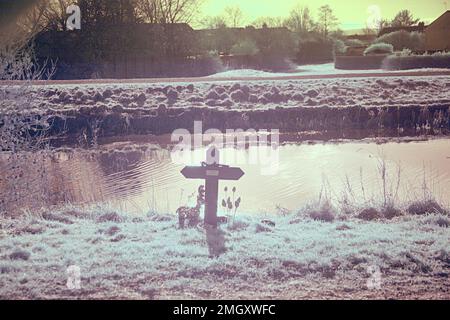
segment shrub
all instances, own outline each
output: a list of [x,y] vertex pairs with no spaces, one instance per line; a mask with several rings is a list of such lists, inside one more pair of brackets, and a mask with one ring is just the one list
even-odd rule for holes
[[259,53],[259,50],[255,42],[251,40],[244,40],[237,43],[231,48],[230,53],[234,55],[255,55]]
[[17,151],[32,151],[41,148],[45,143],[45,133],[49,128],[49,124],[46,117],[37,115],[32,106],[36,92],[32,88],[31,81],[50,78],[53,73],[53,71],[46,75],[46,65],[40,68],[35,59],[33,47],[24,44],[20,41],[0,39],[0,80],[13,81],[18,80],[22,81],[21,86],[15,86],[7,83],[1,86],[0,91],[0,151],[4,150]]
[[333,222],[336,215],[336,211],[329,201],[325,201],[324,203],[320,205],[318,209],[311,207],[310,207],[306,209],[307,213],[311,219],[326,222]]
[[382,218],[382,214],[376,209],[374,208],[365,208],[367,209],[363,209],[358,215],[358,218],[364,220],[369,221],[376,220]]
[[66,224],[73,224],[73,223],[69,218],[59,215],[48,212],[44,212],[42,215],[43,219],[50,221],[54,221]]
[[101,215],[97,218],[97,222],[99,223],[110,222],[114,222],[119,223],[123,221],[123,219],[120,215],[115,212],[109,212]]
[[408,51],[402,51],[402,53],[394,55],[388,56],[383,62],[383,68],[389,70],[403,70],[407,69],[430,68],[450,68],[450,53],[437,53],[430,55],[426,54],[422,55],[414,55],[408,54]]
[[410,49],[406,49],[406,48],[401,51],[395,53],[396,56],[410,56],[412,55],[412,51]]
[[[233,231],[241,230],[245,230],[249,225],[250,224],[246,222],[241,220],[233,220],[233,222],[228,224],[227,227],[230,230],[235,230]],[[258,227],[258,223],[256,227],[257,229]]]
[[326,39],[317,38],[304,41],[300,41],[298,48],[297,59],[297,63],[301,64],[316,63],[328,62],[333,60],[333,51],[334,43],[332,40]]
[[410,204],[407,210],[408,213],[416,215],[423,215],[429,213],[436,213],[445,214],[447,213],[445,209],[440,206],[435,200],[425,200],[421,201],[416,201]]
[[375,54],[388,54],[393,53],[393,47],[391,44],[383,43],[379,42],[381,43],[375,43],[371,45],[364,51],[364,55]]
[[200,56],[195,59],[195,63],[186,71],[186,75],[190,75],[194,74],[197,76],[202,76],[212,74],[223,71],[224,67],[217,52],[210,52],[204,56]]
[[281,28],[280,30],[274,29],[270,29],[264,33],[260,33],[256,35],[252,38],[255,42],[260,53],[264,56],[274,56],[286,58],[290,58],[294,54],[296,49],[298,46],[298,41],[293,34],[285,33]]
[[409,32],[402,30],[382,35],[373,42],[376,43],[387,43],[392,45],[395,51],[399,51],[405,49],[409,49],[415,51],[420,51],[424,49],[424,44],[425,42],[423,34],[416,32]]
[[382,213],[384,217],[384,218],[389,219],[389,220],[402,215],[402,211],[396,208],[391,204],[390,204],[383,208]]
[[349,47],[359,47],[364,46],[364,44],[361,40],[355,39],[349,39],[345,41],[345,45]]
[[347,50],[347,45],[341,40],[337,39],[334,41],[334,45],[333,52],[334,50],[334,55],[339,54],[345,54]]

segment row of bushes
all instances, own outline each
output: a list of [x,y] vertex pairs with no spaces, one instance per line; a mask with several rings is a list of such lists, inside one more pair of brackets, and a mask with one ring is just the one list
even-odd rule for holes
[[[268,64],[263,65],[268,69],[276,71],[280,66],[289,67],[289,63],[284,62],[288,59],[294,61],[299,64],[305,64],[329,62],[333,60],[333,56],[334,40],[316,36],[318,37],[309,37],[306,39],[288,39],[292,42],[288,45],[284,45],[284,48],[274,48],[278,46],[276,41],[270,50],[262,50],[256,41],[249,39],[245,39],[234,44],[229,51],[231,55],[240,56],[251,56],[255,58],[252,60],[267,60]],[[254,67],[254,63],[252,63],[246,67]],[[277,68],[273,68],[274,62]]]
[[234,57],[228,61],[224,61],[227,67],[235,69],[244,68],[249,68],[266,70],[271,71],[282,71],[291,69],[292,65],[289,61],[292,56],[292,50],[268,50],[260,49],[255,41],[250,39],[246,39],[239,42],[232,46],[230,52]]
[[231,63],[230,67],[238,67],[262,69],[266,70],[275,71],[286,66],[284,62],[287,59],[294,59],[295,53],[297,49],[298,40],[296,36],[286,28],[268,28],[256,29],[252,27],[240,28],[223,28],[208,30],[198,30],[199,46],[199,52],[214,52],[224,54],[225,56],[232,55]]
[[[424,35],[418,32],[409,32],[402,30],[382,35],[374,40],[372,44],[364,51],[364,55],[373,54],[388,54],[406,49],[413,51],[423,51],[425,47],[425,40]],[[350,39],[345,41],[337,40],[335,42],[334,49],[335,53],[343,54],[348,52],[353,48],[364,47],[365,45],[362,41],[355,39]]]
[[350,56],[343,55],[335,57],[335,69],[352,70],[366,70],[379,69],[382,64],[384,58],[385,60],[385,55],[378,55],[356,56]]
[[335,43],[334,39],[330,39],[318,37],[309,37],[306,39],[283,39],[290,42],[287,46],[285,43],[283,48],[279,46],[275,40],[271,47],[262,48],[255,40],[247,38],[237,42],[227,51],[235,57],[235,64],[237,63],[239,67],[262,69],[277,71],[290,68],[293,65],[289,61],[295,62],[299,64],[308,64],[330,62],[333,60],[333,50]]
[[[387,55],[379,67],[390,70],[400,70],[426,68],[450,68],[450,53],[418,54],[413,54],[413,52],[421,52],[425,50],[425,35],[418,32],[409,32],[402,30],[382,35],[374,40],[372,44],[363,51],[364,56],[379,55]],[[335,43],[334,51],[338,54],[348,54],[354,51],[352,48],[363,48],[364,44],[360,41],[351,40],[345,42],[338,40]],[[354,58],[345,56],[342,60],[340,56],[336,61],[336,65],[343,65],[347,68],[353,68],[355,63],[357,65],[368,63],[372,69],[375,61],[366,60],[362,57]],[[357,56],[362,54],[362,52],[357,52]]]
[[[156,78],[165,77],[192,77],[205,76],[223,71],[224,67],[218,56],[212,55],[205,55],[192,58],[162,58],[156,61],[151,59],[141,60],[137,60],[130,56],[126,55],[117,60],[100,63],[69,62],[59,61],[53,77],[56,80],[86,79],[99,78],[143,78],[152,77]],[[45,60],[40,60],[43,65]]]
[[409,32],[402,30],[382,35],[376,39],[375,38],[374,44],[380,44],[378,43],[388,44],[392,45],[394,51],[400,51],[404,49],[408,49],[414,51],[425,51],[425,36],[423,33],[415,32]]
[[386,34],[376,39],[372,45],[368,48],[368,52],[374,52],[378,49],[387,53],[392,53],[397,50],[397,54],[388,56],[383,62],[382,69],[395,70],[400,70],[424,68],[450,68],[450,53],[439,53],[418,55],[416,54],[412,54],[412,52],[421,52],[425,50],[425,36],[423,33],[415,32],[408,32],[403,30]]
[[366,48],[364,52],[364,55],[377,54],[389,54],[393,53],[394,49],[392,44],[385,43],[379,42],[381,43],[375,43]]
[[393,55],[388,56],[383,62],[382,69],[393,70],[404,70],[408,69],[431,68],[450,68],[450,53],[439,53],[418,55],[406,54],[404,52]]
[[[408,50],[409,54],[404,51],[394,54],[390,54],[384,58],[381,54],[387,54],[392,53],[393,47],[389,44],[378,43],[370,46],[366,49],[364,53],[367,56],[337,56],[335,62],[336,68],[341,69],[376,69],[380,68],[388,70],[402,70],[428,68],[450,68],[450,53],[439,53],[418,55],[412,54]],[[379,55],[372,56],[372,54],[377,54]]]

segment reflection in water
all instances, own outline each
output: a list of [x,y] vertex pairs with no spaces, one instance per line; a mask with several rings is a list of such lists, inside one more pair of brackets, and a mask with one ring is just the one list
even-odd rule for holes
[[2,174],[0,180],[0,196],[2,207],[0,211],[7,210],[14,212],[29,208],[33,209],[66,203],[84,204],[105,200],[104,194],[107,183],[103,180],[104,176],[98,163],[94,157],[87,157],[77,153],[69,152],[39,152],[35,153],[10,154],[6,153],[0,155],[0,166]]
[[[224,164],[239,166],[246,172],[245,176],[238,181],[220,183],[219,199],[223,198],[223,188],[236,186],[242,197],[240,212],[274,212],[276,207],[295,209],[310,201],[315,200],[326,185],[330,197],[339,198],[345,189],[352,188],[352,196],[357,200],[380,199],[382,184],[378,170],[381,156],[385,158],[388,168],[388,183],[394,186],[397,182],[398,168],[400,168],[400,187],[398,191],[399,200],[407,201],[422,197],[425,183],[435,196],[446,204],[450,196],[450,139],[441,139],[421,142],[378,144],[358,142],[335,144],[290,144],[279,147],[277,172],[273,175],[262,175],[259,164],[248,164],[249,150],[226,149],[221,152]],[[202,182],[183,178],[180,172],[184,165],[172,163],[169,150],[147,145],[130,144],[124,146],[112,144],[95,151],[74,149],[28,154],[11,155],[6,153],[0,154],[0,211],[19,211],[25,208],[37,208],[66,203],[79,204],[106,203],[116,209],[139,213],[152,211],[173,213],[180,205],[192,205],[195,201],[194,193]],[[198,165],[206,151],[202,148],[193,151],[193,164]],[[237,162],[226,162],[238,151]]]

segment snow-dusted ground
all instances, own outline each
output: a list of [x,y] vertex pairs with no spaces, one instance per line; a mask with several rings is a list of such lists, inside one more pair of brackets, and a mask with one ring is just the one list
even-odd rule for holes
[[[154,112],[177,108],[208,107],[224,110],[236,110],[273,108],[280,107],[345,107],[352,106],[371,107],[394,106],[410,106],[438,104],[450,104],[450,76],[435,76],[405,77],[335,79],[236,81],[189,83],[116,83],[95,84],[91,83],[77,84],[52,84],[44,87],[38,86],[30,88],[32,96],[31,105],[41,112],[52,114],[64,110],[95,107],[99,112],[109,111],[116,112]],[[11,101],[4,101],[5,110],[15,110],[16,95],[12,95]],[[8,88],[12,93],[15,88]]]
[[[303,65],[298,66],[293,70],[289,72],[269,72],[252,69],[243,69],[229,70],[214,74],[209,76],[209,78],[224,78],[247,77],[279,77],[294,76],[323,75],[333,75],[356,74],[365,74],[369,73],[373,74],[378,73],[394,73],[405,72],[406,70],[391,71],[381,69],[361,70],[347,70],[337,69],[334,67],[334,63],[328,63],[324,64]],[[426,69],[411,69],[406,71],[411,72],[442,71],[449,71],[446,69],[424,68]]]
[[[1,220],[0,239],[0,298],[22,299],[27,298],[66,298],[159,299],[166,298],[203,299],[316,298],[374,298],[378,299],[395,298],[450,299],[449,269],[450,265],[450,244],[449,229],[438,223],[440,217],[436,215],[399,217],[387,222],[369,222],[351,219],[341,219],[331,223],[314,221],[301,214],[274,217],[277,226],[271,227],[260,223],[258,217],[240,216],[232,229],[225,226],[218,230],[199,228],[178,230],[175,217],[151,214],[142,218],[103,212],[97,213],[68,209],[61,212],[13,220]],[[81,275],[81,289],[70,289],[66,286],[68,277],[67,268],[71,266],[79,266]]]
[[[450,263],[450,230],[438,221],[448,221],[448,217],[430,216],[402,216],[389,221],[368,222],[352,219],[339,219],[331,223],[313,221],[300,214],[273,218],[276,227],[264,226],[257,217],[239,216],[239,223],[231,229],[224,227],[219,231],[201,228],[178,231],[175,216],[150,215],[145,217],[99,213],[86,214],[75,209],[39,216],[32,215],[18,219],[0,221],[0,298],[185,298],[189,299],[212,298],[432,298],[450,299],[449,267]],[[32,102],[38,111],[53,114],[64,111],[83,113],[92,108],[99,112],[146,114],[154,112],[155,116],[170,109],[198,107],[245,110],[291,106],[298,107],[335,107],[358,106],[366,107],[450,105],[450,77],[420,77],[362,78],[236,82],[157,84],[92,84],[51,85],[39,88]],[[81,290],[73,290],[66,288],[68,266],[79,266],[81,273]],[[14,102],[4,104],[14,111]],[[376,273],[379,268],[380,278],[370,278]]]

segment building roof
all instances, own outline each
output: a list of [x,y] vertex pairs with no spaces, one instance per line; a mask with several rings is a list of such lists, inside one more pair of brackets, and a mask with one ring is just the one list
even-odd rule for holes
[[450,10],[447,10],[440,16],[427,26],[426,27],[423,23],[419,23],[419,24],[415,26],[395,27],[386,27],[384,28],[380,31],[378,36],[381,36],[388,33],[404,30],[404,31],[411,32],[417,31],[418,32],[424,32],[426,28],[432,27],[439,23],[440,23],[445,19],[449,19],[450,22]]
[[199,33],[207,33],[222,32],[225,28],[227,31],[239,33],[240,32],[246,32],[250,31],[263,32],[267,31],[270,32],[277,32],[275,31],[291,33],[291,31],[286,27],[268,27],[256,28],[252,26],[247,26],[249,27],[228,27],[224,28],[202,29],[196,29],[195,31]]
[[435,20],[427,26],[429,27],[433,26],[442,21],[445,19],[449,19],[450,22],[450,10],[448,10],[445,12]]
[[423,32],[427,26],[426,26],[422,23],[417,24],[419,25],[414,26],[410,26],[390,27],[386,27],[382,28],[378,35],[378,36],[382,36],[382,35],[398,31],[416,32]]
[[347,35],[346,38],[349,39],[355,39],[357,40],[370,42],[374,40],[377,37],[376,34],[354,34],[350,35]]

